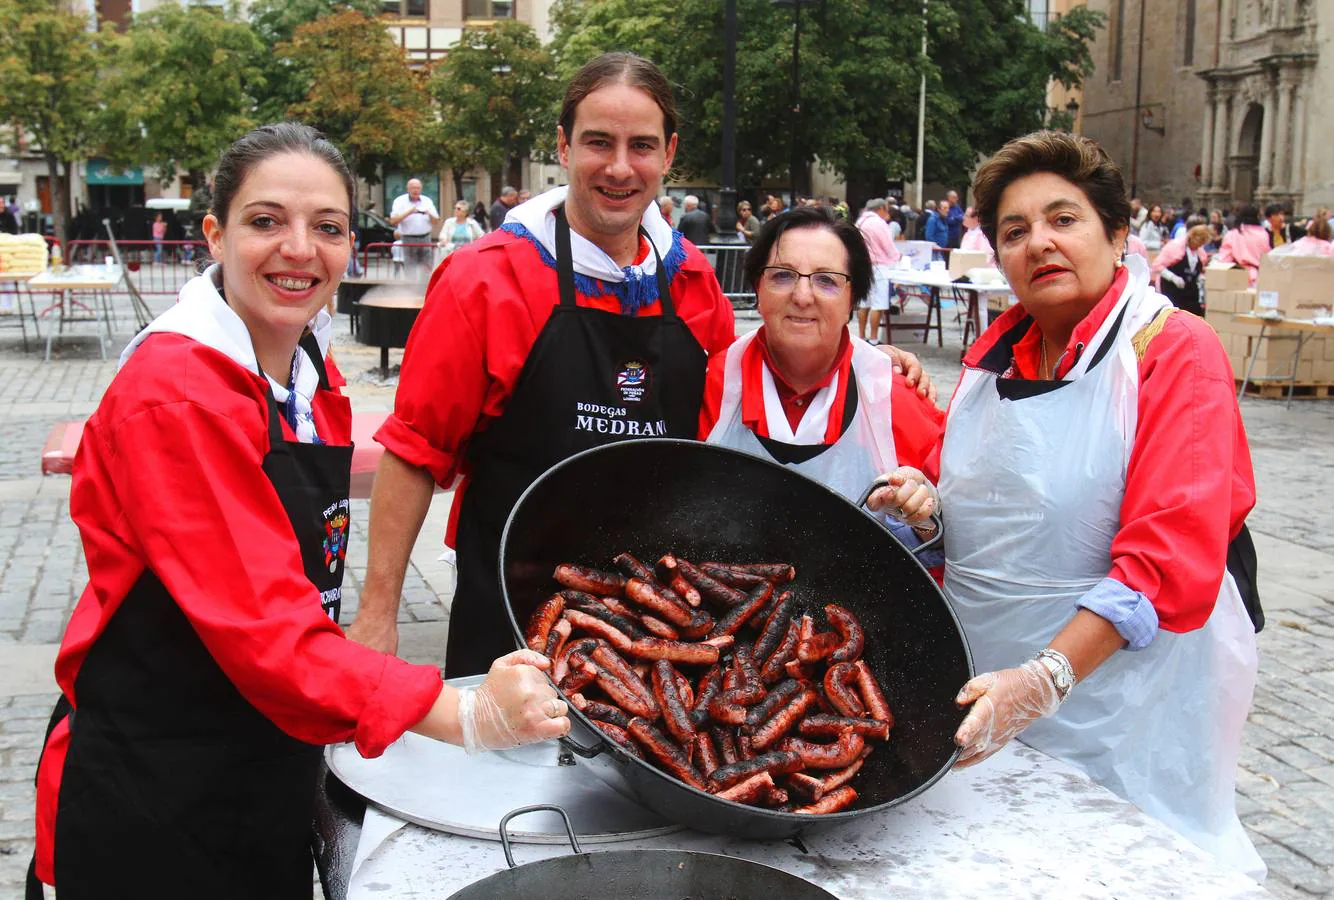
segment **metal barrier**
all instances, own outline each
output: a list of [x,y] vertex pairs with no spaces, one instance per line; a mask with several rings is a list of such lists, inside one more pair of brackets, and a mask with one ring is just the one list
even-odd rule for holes
[[392,243],[378,242],[365,245],[361,253],[361,277],[372,279],[389,279],[414,277],[409,269],[416,265],[418,277],[425,279],[444,257],[436,242],[411,242],[396,241]]
[[[157,243],[151,240],[128,241],[116,240],[124,261],[126,277],[142,295],[158,295],[175,296],[186,282],[200,271],[204,262],[210,258],[205,241],[161,241],[160,252]],[[108,240],[75,240],[69,242],[66,264],[87,263],[101,263],[113,254]]]
[[756,308],[756,299],[754,291],[746,284],[743,269],[743,262],[750,245],[740,243],[732,244],[705,245],[699,248],[713,268],[723,292],[735,309],[749,310]]

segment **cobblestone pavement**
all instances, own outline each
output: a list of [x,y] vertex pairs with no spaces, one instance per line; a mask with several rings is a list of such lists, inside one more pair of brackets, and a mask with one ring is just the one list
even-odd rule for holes
[[[1334,588],[1334,485],[1327,473],[1334,460],[1334,402],[1298,402],[1285,411],[1280,403],[1247,399],[1242,403],[1260,488],[1260,502],[1249,520],[1260,551],[1262,590],[1270,623],[1260,637],[1261,671],[1238,774],[1238,804],[1243,820],[1270,868],[1267,889],[1282,898],[1334,897]],[[55,690],[50,667],[68,613],[87,580],[77,532],[68,517],[68,477],[40,477],[39,454],[47,434],[56,423],[87,417],[114,374],[114,359],[133,327],[121,319],[110,361],[101,361],[95,341],[85,339],[58,345],[50,363],[21,350],[17,329],[0,331],[0,897],[17,897],[32,847],[34,767]],[[399,615],[405,655],[428,659],[441,645],[453,585],[451,569],[435,561],[451,497],[437,494],[413,558]],[[387,409],[392,405],[394,379],[383,382],[373,373],[378,351],[354,344],[344,330],[335,349],[357,410]],[[945,347],[923,346],[901,332],[895,339],[921,354],[938,385],[943,406],[958,376],[959,332],[947,313]],[[365,567],[367,502],[355,501],[344,620],[353,616]],[[755,327],[743,319],[739,331]]]

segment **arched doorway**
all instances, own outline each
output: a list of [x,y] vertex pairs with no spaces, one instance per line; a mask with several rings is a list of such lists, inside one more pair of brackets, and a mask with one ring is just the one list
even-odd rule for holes
[[1261,150],[1264,110],[1260,104],[1252,103],[1248,105],[1240,129],[1235,152],[1232,157],[1232,200],[1234,204],[1253,202],[1257,188],[1258,168]]

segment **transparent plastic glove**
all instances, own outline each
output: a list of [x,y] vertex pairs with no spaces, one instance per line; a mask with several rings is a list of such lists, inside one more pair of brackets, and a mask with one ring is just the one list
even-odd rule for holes
[[1048,670],[1036,660],[1031,660],[1018,667],[979,675],[965,684],[955,701],[962,707],[972,703],[972,708],[955,734],[955,743],[964,750],[954,768],[964,768],[980,762],[996,752],[1038,718],[1053,713],[1060,705],[1061,701]]
[[921,471],[912,467],[902,466],[888,474],[889,486],[877,489],[868,499],[867,505],[872,510],[890,515],[910,525],[917,526],[929,524],[932,513],[940,510],[939,493]]
[[1170,270],[1164,269],[1161,273],[1161,278],[1178,288],[1183,288],[1185,284],[1185,280]]
[[500,750],[568,735],[571,726],[567,706],[542,672],[551,665],[547,657],[529,650],[519,650],[495,660],[482,684],[476,688],[461,688],[458,704],[458,714],[466,752],[472,754],[485,750]]

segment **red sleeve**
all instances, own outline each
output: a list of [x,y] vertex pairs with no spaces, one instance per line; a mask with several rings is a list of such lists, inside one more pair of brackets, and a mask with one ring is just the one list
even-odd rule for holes
[[192,398],[148,407],[118,423],[108,441],[111,451],[109,470],[129,531],[137,541],[146,563],[161,579],[225,674],[258,710],[291,736],[317,745],[354,738],[362,754],[373,757],[425,715],[441,690],[438,669],[413,665],[348,641],[321,609],[317,593],[304,574],[299,549],[287,515],[260,465],[267,448],[266,419],[252,397],[229,387],[217,372],[197,361],[181,375]]
[[899,465],[913,467],[923,471],[934,483],[936,479],[929,471],[931,459],[943,431],[944,413],[929,400],[920,396],[916,391],[908,387],[901,374],[895,373],[891,397],[892,424],[895,452]]
[[1255,503],[1255,483],[1244,427],[1236,399],[1232,370],[1217,336],[1203,321],[1188,314],[1172,314],[1149,346],[1140,366],[1140,386],[1135,444],[1131,453],[1121,514],[1121,529],[1113,540],[1111,576],[1152,601],[1165,631],[1184,632],[1201,627],[1212,611],[1225,570],[1227,547]]
[[715,353],[710,357],[701,407],[698,440],[705,441],[716,424],[720,413],[724,384],[726,350]]
[[673,296],[680,314],[709,357],[728,348],[736,338],[734,313],[731,303],[725,296],[711,267],[699,251],[691,247],[687,261],[673,282],[673,289],[678,281],[684,281],[681,297]]

